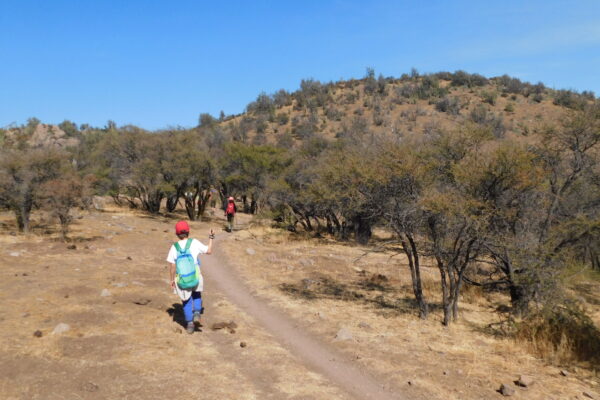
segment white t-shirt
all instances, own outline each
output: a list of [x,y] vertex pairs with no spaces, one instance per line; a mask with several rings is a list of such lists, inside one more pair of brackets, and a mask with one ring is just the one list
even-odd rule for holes
[[[197,291],[202,292],[203,290],[203,278],[201,273],[199,279],[199,284],[195,288],[189,289],[182,289],[177,285],[175,285],[174,293],[178,295],[182,300],[188,300],[192,293]],[[196,262],[196,265],[199,265],[199,261],[198,256],[201,254],[206,254],[208,250],[208,246],[195,239],[193,239],[189,249],[190,253]],[[170,263],[175,264],[177,256],[177,251],[174,245],[172,245],[169,251],[166,261]],[[182,250],[184,250],[188,239],[183,239],[178,242]]]
[[[208,247],[196,239],[192,239],[191,238],[192,242],[189,249],[190,253],[196,262],[197,266],[199,264],[198,257],[200,254],[204,254],[208,251]],[[177,251],[174,245],[172,245],[169,251],[166,261],[170,263],[175,264],[177,256]],[[182,250],[184,250],[188,239],[183,239],[178,242]]]

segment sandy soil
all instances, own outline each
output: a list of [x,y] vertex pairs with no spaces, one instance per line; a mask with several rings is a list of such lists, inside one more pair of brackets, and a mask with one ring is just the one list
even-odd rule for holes
[[[502,341],[476,331],[482,322],[473,316],[486,314],[485,305],[466,306],[465,322],[449,330],[441,328],[434,314],[430,321],[421,322],[407,310],[384,306],[406,282],[375,254],[354,262],[362,249],[343,245],[315,245],[310,242],[293,242],[271,231],[244,229],[232,234],[220,234],[215,254],[204,258],[206,312],[201,330],[188,336],[182,327],[180,301],[168,288],[166,254],[174,239],[172,229],[177,218],[153,217],[123,209],[112,208],[104,212],[83,213],[73,226],[72,243],[64,243],[54,238],[53,228],[37,217],[33,235],[10,235],[14,230],[11,214],[0,214],[0,399],[157,399],[190,396],[200,399],[348,399],[352,398],[461,399],[501,398],[495,390],[500,383],[518,378],[518,374],[531,374],[537,382],[527,391],[517,388],[517,397],[543,399],[582,398],[582,391],[595,392],[584,370],[570,369],[569,377],[560,377],[557,370]],[[341,296],[320,296],[336,282],[350,285],[375,273],[388,277],[386,282],[371,282],[385,290],[364,289],[367,298],[343,298],[353,291],[341,290]],[[204,241],[210,225],[220,227],[223,220],[216,218],[212,222],[192,223],[192,234]],[[235,331],[209,329],[214,322],[236,321]],[[297,285],[305,285],[315,298],[303,296]],[[71,328],[64,333],[52,333],[61,322]],[[349,339],[335,338],[341,327],[351,334]]]

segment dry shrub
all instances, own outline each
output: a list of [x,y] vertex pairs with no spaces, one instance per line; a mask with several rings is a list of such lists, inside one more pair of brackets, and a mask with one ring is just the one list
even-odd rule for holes
[[465,284],[461,292],[462,300],[470,304],[481,304],[487,300],[482,286],[477,286],[475,285]]
[[558,306],[551,310],[538,313],[531,316],[517,324],[515,339],[519,342],[527,341],[533,353],[555,364],[562,364],[570,362],[588,362],[596,368],[600,363],[600,332],[591,319],[587,316],[583,310],[575,305]]

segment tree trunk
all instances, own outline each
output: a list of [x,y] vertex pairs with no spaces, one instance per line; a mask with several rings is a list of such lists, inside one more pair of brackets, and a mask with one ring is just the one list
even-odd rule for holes
[[521,316],[527,314],[529,307],[530,297],[526,287],[522,285],[515,284],[514,282],[511,282],[509,289],[511,299],[512,313],[518,316]]
[[168,212],[174,212],[177,206],[180,196],[180,194],[178,190],[177,192],[167,197],[166,207]]
[[358,214],[353,220],[353,223],[356,241],[362,245],[367,245],[372,235],[371,222],[368,218],[363,215]]
[[416,248],[416,244],[413,239],[412,236],[407,234],[405,236],[410,244],[410,247],[401,234],[401,245],[408,259],[411,276],[413,291],[419,310],[419,317],[422,319],[426,319],[428,315],[428,305],[424,297],[422,289],[422,283],[420,273],[420,262],[418,253]]

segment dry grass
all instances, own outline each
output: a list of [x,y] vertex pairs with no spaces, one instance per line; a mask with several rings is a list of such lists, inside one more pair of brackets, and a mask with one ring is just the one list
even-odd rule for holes
[[[442,327],[439,292],[439,277],[437,269],[427,264],[423,268],[424,290],[433,311],[428,321],[420,321],[413,301],[408,268],[403,257],[384,251],[378,252],[348,243],[339,243],[326,239],[313,239],[253,223],[248,229],[232,234],[234,241],[227,249],[228,256],[260,296],[279,306],[298,319],[305,322],[305,328],[325,338],[366,367],[385,377],[388,384],[406,387],[408,380],[414,382],[410,389],[426,398],[482,399],[495,397],[500,382],[511,382],[521,374],[533,375],[537,384],[526,393],[529,399],[570,398],[597,385],[598,379],[585,364],[560,364],[577,373],[575,377],[561,377],[557,366],[545,362],[521,337],[516,340],[499,333],[507,314],[496,311],[508,307],[509,299],[501,293],[486,293],[476,287],[466,287],[461,298],[461,321],[448,328]],[[352,332],[353,340],[348,342],[334,342],[335,334],[342,326]],[[245,252],[249,247],[256,251],[252,256]]]

